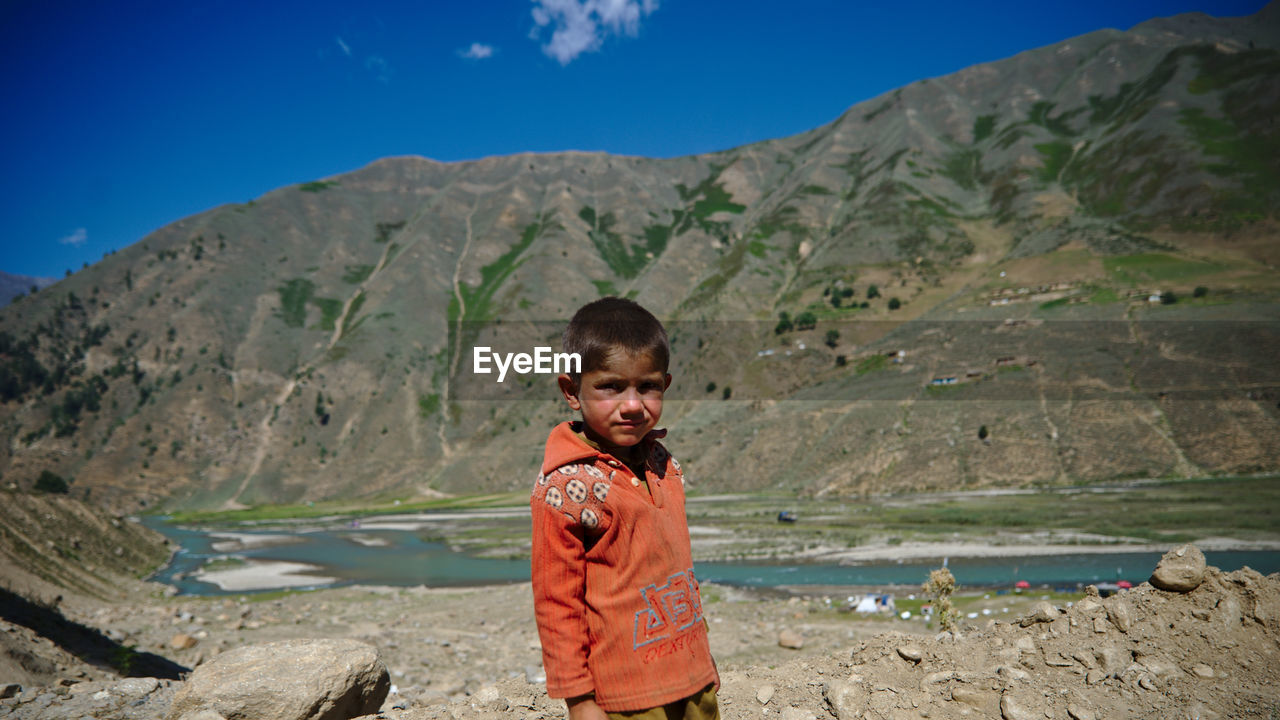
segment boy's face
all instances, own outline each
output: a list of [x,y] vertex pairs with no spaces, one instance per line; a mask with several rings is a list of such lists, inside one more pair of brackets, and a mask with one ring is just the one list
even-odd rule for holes
[[648,354],[630,354],[625,351],[610,354],[604,367],[582,373],[580,383],[575,387],[569,375],[560,375],[557,382],[571,409],[581,412],[588,437],[605,447],[630,447],[636,445],[660,421],[664,393],[671,383],[671,376],[655,366]]

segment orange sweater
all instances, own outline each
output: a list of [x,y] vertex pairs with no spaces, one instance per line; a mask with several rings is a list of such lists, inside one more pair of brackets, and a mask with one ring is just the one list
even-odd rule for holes
[[649,449],[645,472],[651,496],[623,462],[584,443],[565,422],[553,429],[547,441],[544,461],[532,493],[532,578],[535,609],[550,697],[574,697],[594,691],[597,705],[609,712],[654,708],[686,697],[719,680],[709,649],[697,582],[693,574],[681,468],[651,432],[644,442]]

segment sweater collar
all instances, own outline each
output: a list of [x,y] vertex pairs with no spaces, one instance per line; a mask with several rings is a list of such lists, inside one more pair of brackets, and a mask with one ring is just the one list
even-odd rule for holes
[[[566,421],[553,428],[547,440],[541,472],[545,474],[566,464],[590,458],[601,457],[613,457],[607,453],[590,446],[574,432],[571,422]],[[642,441],[647,450],[651,450],[653,443],[666,435],[666,429],[656,429],[649,432]]]

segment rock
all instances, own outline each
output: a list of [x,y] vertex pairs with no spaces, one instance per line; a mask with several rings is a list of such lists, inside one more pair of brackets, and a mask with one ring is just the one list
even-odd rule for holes
[[996,668],[996,674],[1009,680],[1026,680],[1031,677],[1028,672],[1019,668],[1007,665],[1003,665]]
[[173,636],[169,643],[170,647],[177,650],[184,650],[194,647],[199,643],[198,639],[188,634],[180,633]]
[[1128,602],[1117,596],[1112,596],[1104,603],[1107,611],[1108,618],[1115,627],[1123,633],[1127,633],[1132,626],[1132,614]]
[[781,711],[780,716],[781,720],[815,720],[815,713],[796,707],[787,707]]
[[1018,622],[1023,627],[1028,627],[1037,623],[1051,622],[1059,617],[1059,610],[1050,603],[1046,601],[1040,601],[1033,606],[1030,612]]
[[757,701],[762,705],[767,705],[774,695],[775,693],[775,689],[771,684],[766,684],[761,686],[757,689],[756,696]]
[[1098,662],[1100,668],[1105,671],[1109,675],[1115,675],[1121,673],[1132,661],[1132,653],[1115,647],[1108,647],[1095,650],[1094,655]]
[[1093,628],[1095,633],[1106,633],[1109,628],[1107,619],[1101,616],[1093,617]]
[[997,695],[993,692],[981,690],[965,685],[957,685],[951,689],[951,700],[975,708],[987,715],[994,715],[998,707]]
[[1155,691],[1157,688],[1151,674],[1145,673],[1140,676],[1138,682],[1139,686],[1144,689],[1150,691]]
[[1086,676],[1086,682],[1090,685],[1094,685],[1104,681],[1109,677],[1109,674],[1099,668],[1094,668],[1089,670]]
[[1055,653],[1052,655],[1045,654],[1044,661],[1045,665],[1053,667],[1071,667],[1076,663],[1072,660],[1065,657],[1060,653]]
[[197,713],[210,712],[223,717],[272,718],[279,720],[341,720],[377,712],[389,691],[390,677],[375,647],[353,640],[286,640],[237,648],[219,655],[197,668],[174,697],[166,720],[196,720]]
[[1068,716],[1073,720],[1096,720],[1096,715],[1092,710],[1076,703],[1069,703],[1067,707]]
[[1074,607],[1078,613],[1089,615],[1093,615],[1102,611],[1104,606],[1097,598],[1097,596],[1091,596],[1087,595],[1077,602]]
[[1233,594],[1228,594],[1220,600],[1217,606],[1211,613],[1211,622],[1227,626],[1229,628],[1240,624],[1242,615],[1241,607],[1239,602]]
[[0,685],[0,699],[3,699],[17,696],[22,690],[21,685],[16,683],[5,683]]
[[824,692],[826,701],[831,711],[838,720],[850,720],[861,718],[869,699],[868,693],[861,683],[846,680],[833,685],[828,685]]
[[1006,693],[1001,696],[999,707],[1003,720],[1040,720],[1044,714],[1036,710],[1026,698],[1016,696],[1011,693]]
[[1167,591],[1186,593],[1197,588],[1204,579],[1206,563],[1203,553],[1194,545],[1186,544],[1172,550],[1165,554],[1158,563],[1150,579],[1151,585]]
[[778,645],[785,648],[794,649],[801,649],[804,644],[803,638],[796,632],[789,629],[779,631],[778,640]]
[[509,704],[496,687],[491,685],[487,685],[477,690],[473,697],[473,701],[478,705],[488,710],[501,712],[509,709]]
[[1197,702],[1189,708],[1187,716],[1190,720],[1217,720],[1221,717],[1219,713],[1208,708],[1201,703]]
[[954,670],[932,672],[921,680],[920,689],[926,692],[930,691],[931,686],[954,678],[956,674]]
[[921,651],[918,647],[907,645],[897,647],[897,654],[905,660],[915,664],[920,664],[922,657]]
[[129,698],[139,698],[150,694],[159,688],[159,681],[152,677],[143,677],[141,678],[127,678],[111,686],[109,690],[114,694]]
[[1215,672],[1211,667],[1205,664],[1197,664],[1191,668],[1191,673],[1197,677],[1208,679],[1215,677]]

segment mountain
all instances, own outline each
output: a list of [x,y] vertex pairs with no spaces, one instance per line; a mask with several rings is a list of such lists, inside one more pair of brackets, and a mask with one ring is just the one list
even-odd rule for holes
[[510,489],[528,485],[549,425],[568,416],[545,375],[497,378],[471,371],[476,346],[512,353],[550,345],[575,307],[605,293],[633,297],[665,319],[673,336],[675,381],[664,418],[696,491],[749,489],[838,494],[1267,471],[1280,467],[1276,218],[1280,200],[1280,6],[1274,3],[1252,17],[1223,19],[1196,14],[1148,21],[1127,32],[1106,30],[908,86],[854,106],[831,123],[804,134],[699,156],[659,160],[592,153],[525,154],[453,163],[404,156],[185,218],[0,313],[0,425],[6,438],[0,464],[4,480],[25,486],[46,470],[70,479],[72,490],[113,506],[233,507],[257,503]]
[[56,280],[52,278],[45,278],[10,274],[0,271],[0,305],[4,305],[28,294],[53,284]]

